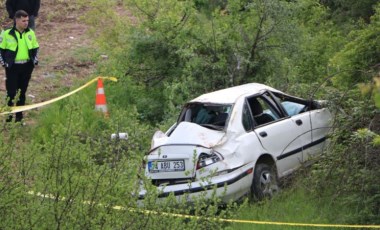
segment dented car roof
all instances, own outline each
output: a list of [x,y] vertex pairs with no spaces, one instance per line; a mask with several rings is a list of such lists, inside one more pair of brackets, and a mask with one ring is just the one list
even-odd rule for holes
[[262,84],[256,83],[250,83],[246,84],[224,89],[204,94],[190,101],[193,102],[199,102],[224,103],[235,103],[237,99],[244,95],[250,94],[250,95],[254,94],[259,93],[264,90],[268,90],[276,92],[282,92],[270,87]]

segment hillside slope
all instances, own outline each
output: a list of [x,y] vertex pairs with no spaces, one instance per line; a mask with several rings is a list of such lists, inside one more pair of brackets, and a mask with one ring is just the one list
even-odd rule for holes
[[[50,0],[42,2],[39,16],[36,20],[36,33],[40,47],[39,66],[35,68],[29,86],[27,94],[27,104],[30,104],[47,100],[57,96],[57,90],[62,87],[71,85],[74,79],[87,77],[93,72],[94,64],[79,56],[83,53],[88,51],[92,43],[86,35],[87,27],[80,18],[83,14],[84,9],[71,1],[62,1]],[[2,69],[0,72],[0,95],[5,95],[5,73]],[[1,22],[2,28],[10,27],[13,21],[7,18],[6,20]],[[3,4],[0,9],[1,14],[1,18],[5,18],[6,12]]]

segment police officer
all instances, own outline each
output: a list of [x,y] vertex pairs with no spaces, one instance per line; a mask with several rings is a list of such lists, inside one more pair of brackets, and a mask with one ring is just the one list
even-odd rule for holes
[[[13,106],[16,95],[18,95],[18,99],[16,103],[17,106],[25,105],[26,93],[29,82],[35,65],[38,65],[38,52],[39,46],[34,31],[27,27],[29,18],[27,12],[19,9],[14,15],[15,24],[13,27],[2,32],[0,36],[0,64],[5,68],[6,78],[6,86],[8,106]],[[16,113],[15,121],[20,122],[23,118],[22,112]],[[11,114],[6,121],[8,122],[12,121],[13,117]]]

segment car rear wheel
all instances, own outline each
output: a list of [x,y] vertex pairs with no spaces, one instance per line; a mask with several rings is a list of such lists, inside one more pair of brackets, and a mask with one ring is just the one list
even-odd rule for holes
[[262,200],[266,198],[270,198],[274,196],[274,194],[278,192],[279,190],[278,182],[275,168],[264,163],[261,163],[257,164],[254,171],[253,180],[251,187],[251,193],[254,199],[257,200]]

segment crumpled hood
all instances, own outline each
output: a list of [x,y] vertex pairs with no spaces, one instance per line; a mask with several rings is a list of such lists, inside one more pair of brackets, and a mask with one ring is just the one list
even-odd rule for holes
[[196,124],[188,122],[180,122],[174,130],[169,137],[160,131],[157,131],[154,135],[152,141],[152,149],[161,145],[174,144],[184,144],[199,145],[210,148],[221,144],[225,142],[226,138],[225,131],[214,130],[206,128]]

